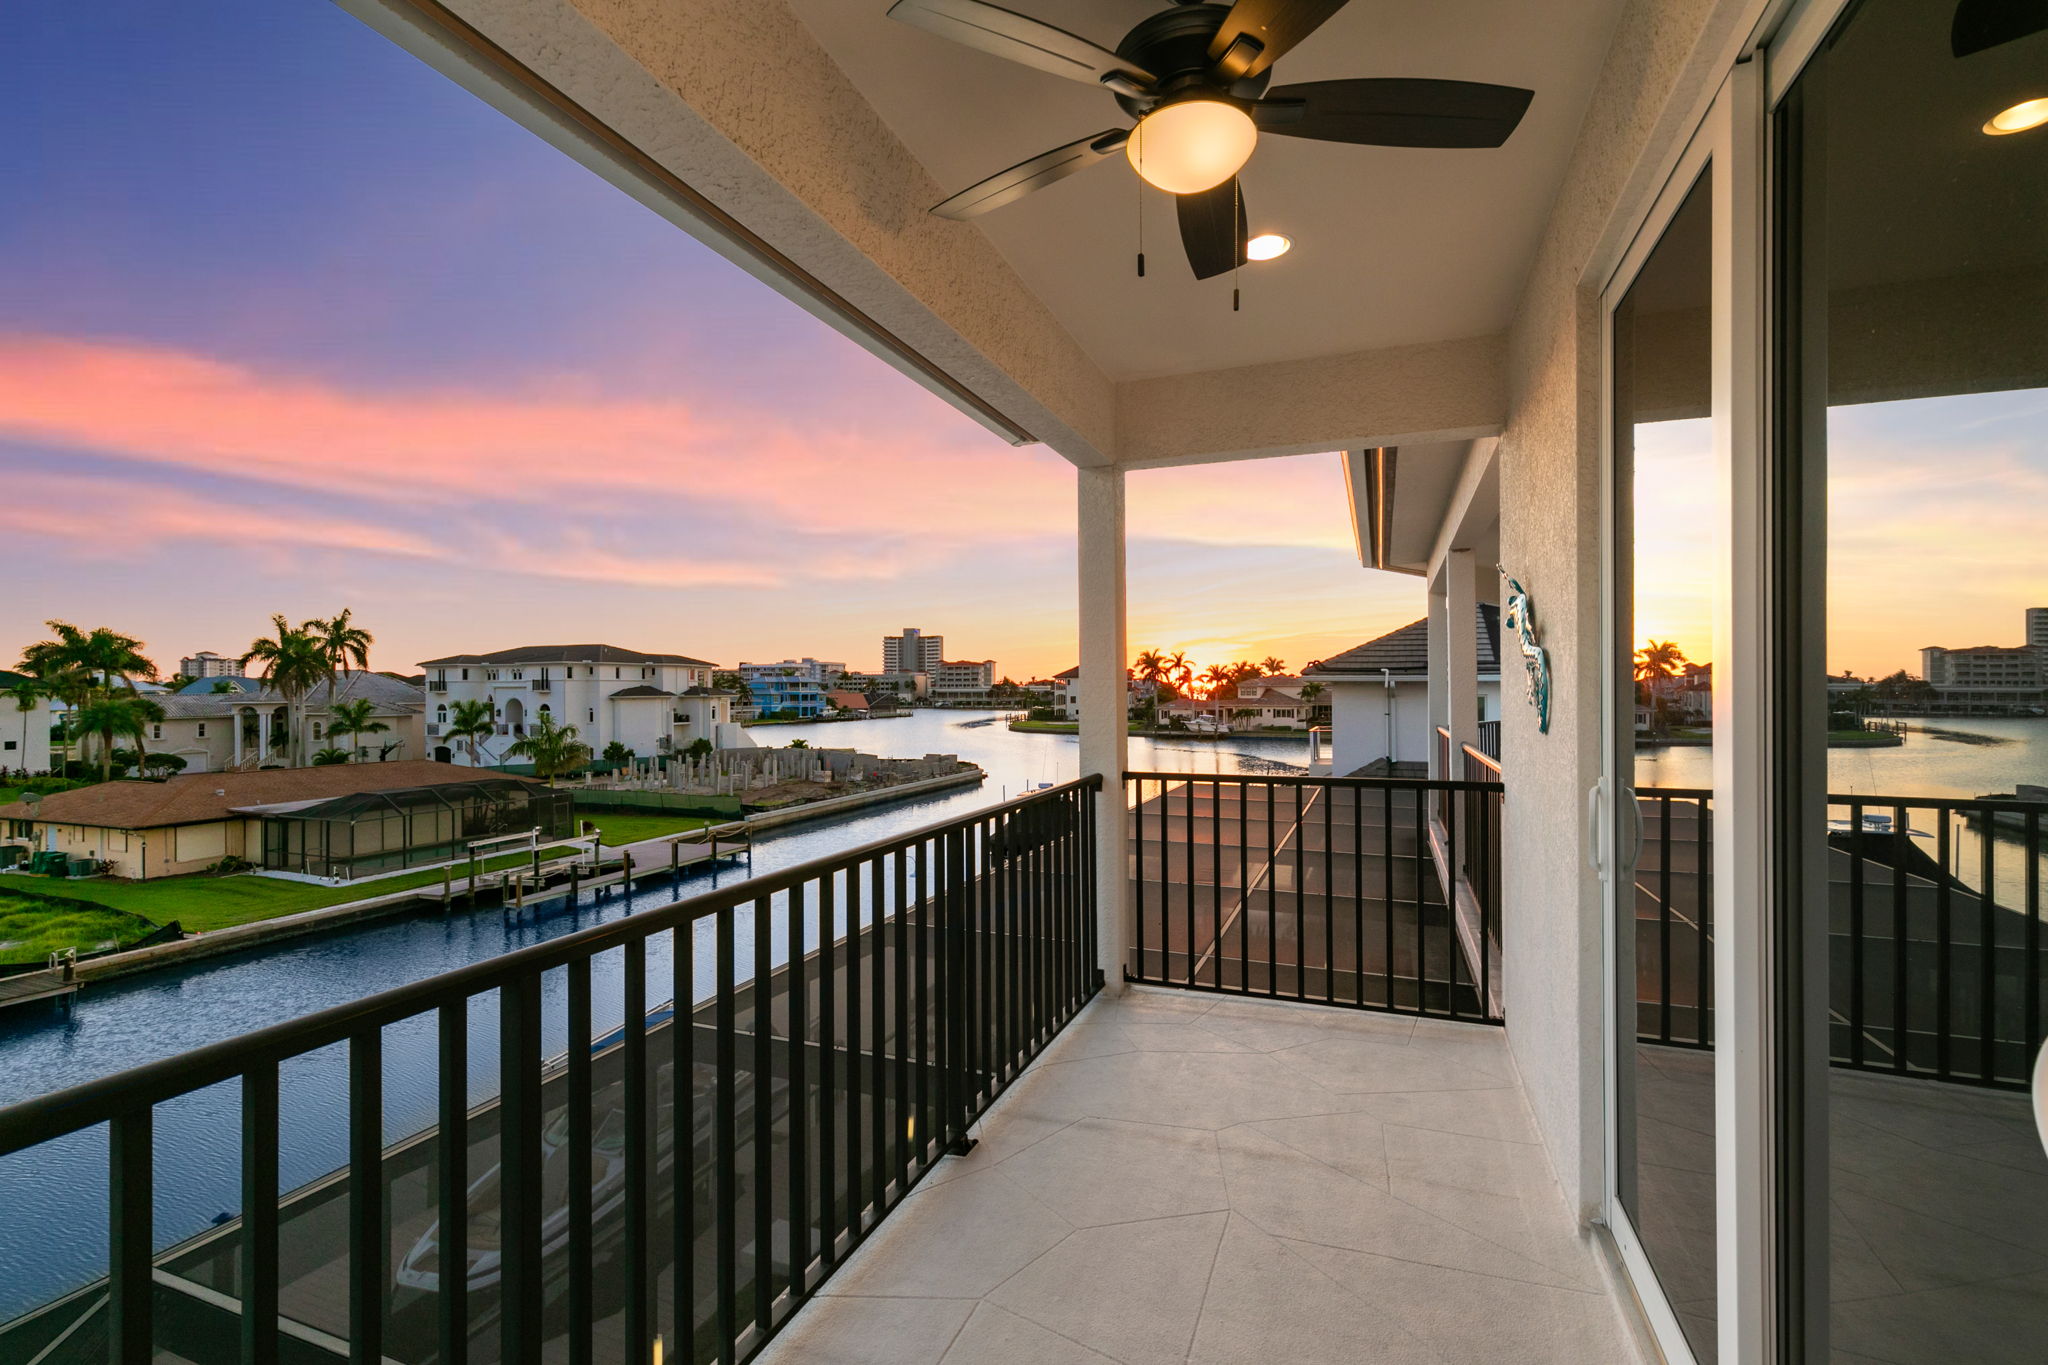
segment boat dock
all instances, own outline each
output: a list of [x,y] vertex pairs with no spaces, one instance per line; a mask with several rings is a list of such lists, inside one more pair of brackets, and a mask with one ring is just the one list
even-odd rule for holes
[[0,1009],[42,1001],[61,999],[67,1001],[78,992],[82,983],[68,972],[47,969],[4,977],[0,977]]

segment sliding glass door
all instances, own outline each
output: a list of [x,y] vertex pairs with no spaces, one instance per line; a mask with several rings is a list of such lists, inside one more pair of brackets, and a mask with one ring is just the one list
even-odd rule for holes
[[1805,1224],[1789,1291],[1809,1299],[1799,1330],[1810,1359],[1919,1365],[2048,1359],[2048,1166],[2027,1093],[2048,1010],[2041,917],[2048,870],[2048,102],[2048,39],[2032,6],[1862,0],[1821,44],[1776,112],[1780,414],[1777,525],[1785,620],[1777,681],[1790,724],[1773,760],[1789,813],[1782,832],[1789,876],[1772,910],[1806,969],[1784,1006],[1786,1031],[1805,1040],[1804,1061],[1788,1067],[1782,1134],[1797,1157],[1786,1215]]

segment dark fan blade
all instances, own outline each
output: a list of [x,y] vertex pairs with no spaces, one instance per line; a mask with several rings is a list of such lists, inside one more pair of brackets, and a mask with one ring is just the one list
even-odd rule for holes
[[1347,0],[1237,0],[1210,44],[1208,55],[1217,65],[1216,74],[1227,82],[1261,73],[1343,7]]
[[1113,129],[1048,151],[975,184],[928,210],[934,215],[951,219],[967,219],[1004,206],[1050,184],[1074,174],[1120,151],[1128,138],[1128,129]]
[[1071,79],[1098,85],[1113,77],[1141,88],[1155,83],[1153,74],[1074,34],[980,0],[898,0],[888,12],[888,17],[984,52]]
[[1177,196],[1177,214],[1186,255],[1198,281],[1224,274],[1245,263],[1244,246],[1247,239],[1247,223],[1241,190],[1235,178],[1207,191]]
[[1953,56],[1963,57],[2048,29],[2048,0],[1959,0],[1952,22],[1951,44]]
[[1262,131],[1295,137],[1370,145],[1442,148],[1488,148],[1500,146],[1513,133],[1534,95],[1528,89],[1449,80],[1389,78],[1324,81],[1272,88],[1267,95],[1273,106],[1255,105],[1254,117]]

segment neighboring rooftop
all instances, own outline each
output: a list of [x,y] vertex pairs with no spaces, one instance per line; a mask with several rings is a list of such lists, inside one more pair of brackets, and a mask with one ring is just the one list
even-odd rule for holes
[[651,653],[604,644],[568,644],[518,647],[481,654],[462,654],[421,661],[420,668],[435,668],[457,666],[492,666],[552,663],[666,665],[705,668],[718,667],[711,662],[679,654]]
[[672,698],[676,696],[674,692],[643,684],[622,689],[610,695],[610,700],[652,698]]
[[[1302,676],[1309,679],[1334,675],[1392,674],[1397,677],[1426,678],[1430,671],[1428,652],[1428,623],[1424,618],[1305,668]],[[1499,674],[1500,668],[1498,606],[1481,602],[1476,610],[1477,666],[1480,674]]]
[[[163,708],[168,720],[225,718],[239,708],[252,705],[285,705],[285,698],[258,679],[221,677],[199,681],[181,692],[164,694],[153,699]],[[320,716],[337,698],[342,701],[369,700],[376,712],[384,714],[424,709],[424,689],[380,673],[356,672],[336,686],[323,682],[312,689],[299,703],[309,715]],[[216,693],[211,687],[220,681],[236,684],[235,691]]]
[[323,800],[364,793],[505,780],[512,775],[422,760],[404,760],[384,763],[335,764],[330,766],[181,775],[162,781],[115,781],[46,796],[37,806],[18,801],[0,807],[0,818],[121,829],[141,829],[202,823],[228,818],[237,808]]

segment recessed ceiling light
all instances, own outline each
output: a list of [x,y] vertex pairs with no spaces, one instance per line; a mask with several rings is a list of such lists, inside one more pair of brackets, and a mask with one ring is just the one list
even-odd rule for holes
[[2007,135],[2032,129],[2048,123],[2048,98],[2035,98],[2015,104],[2001,112],[1983,125],[1982,132],[1992,135]]
[[1215,99],[1193,98],[1163,105],[1142,118],[1125,145],[1130,163],[1147,183],[1173,194],[1193,194],[1227,182],[1246,163],[1256,146],[1257,129],[1249,115],[1236,105]]
[[1291,249],[1291,238],[1275,233],[1265,233],[1250,238],[1246,244],[1246,256],[1249,261],[1265,261],[1275,259]]

